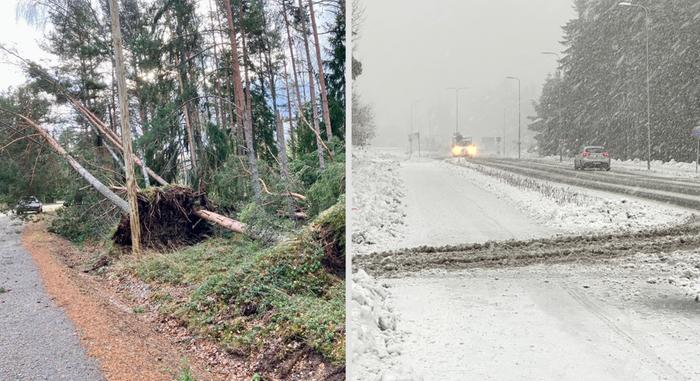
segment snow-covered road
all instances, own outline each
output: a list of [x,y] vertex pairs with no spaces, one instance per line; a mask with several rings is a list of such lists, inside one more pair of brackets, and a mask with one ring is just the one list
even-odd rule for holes
[[649,284],[647,278],[658,275],[653,268],[636,266],[635,261],[623,260],[590,265],[577,264],[528,266],[523,268],[485,269],[427,277],[411,277],[388,280],[402,329],[408,332],[398,363],[410,364],[417,379],[438,380],[693,380],[700,378],[700,354],[697,350],[700,340],[697,330],[700,325],[700,305],[669,283]]
[[[562,264],[538,264],[519,267],[454,271],[428,270],[407,277],[374,280],[364,273],[353,275],[358,292],[353,291],[349,332],[351,349],[350,380],[422,380],[507,379],[618,380],[697,379],[700,375],[700,357],[694,349],[700,342],[694,335],[700,324],[699,306],[690,295],[664,277],[649,281],[661,272],[674,273],[667,260],[640,266],[638,258],[618,259]],[[368,253],[423,245],[436,246],[586,233],[619,233],[682,223],[691,213],[685,210],[632,198],[526,178],[514,174],[486,173],[437,160],[406,160],[383,153],[379,158],[370,151],[353,158],[353,227],[353,255],[371,255],[355,262],[390,264],[389,258]],[[683,283],[696,283],[700,267],[700,259],[687,267],[693,269]],[[605,250],[603,241],[595,251]],[[436,267],[449,268],[448,261]]]
[[402,164],[400,173],[405,185],[406,222],[408,233],[401,246],[413,247],[423,245],[446,245],[507,239],[525,239],[537,236],[547,236],[554,233],[553,229],[542,226],[514,206],[476,184],[475,178],[433,160],[409,161]]

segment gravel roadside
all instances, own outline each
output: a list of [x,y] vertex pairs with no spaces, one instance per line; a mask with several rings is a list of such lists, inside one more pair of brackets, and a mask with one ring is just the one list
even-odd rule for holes
[[22,247],[20,242],[21,224],[0,214],[0,380],[103,380],[97,361],[89,357],[80,345],[76,330],[61,308],[46,293],[36,266],[31,257]]

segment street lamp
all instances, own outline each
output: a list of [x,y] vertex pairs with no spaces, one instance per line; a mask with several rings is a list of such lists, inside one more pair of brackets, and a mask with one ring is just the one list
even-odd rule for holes
[[[561,92],[562,92],[561,73],[558,69],[558,77],[560,81],[558,85],[558,91],[559,103],[558,107],[559,113],[559,120],[558,141],[558,145],[560,160],[560,162],[563,162],[563,127],[562,114],[563,100]],[[560,56],[557,52],[545,51],[540,54],[547,55],[552,55],[556,57],[558,63],[560,60]]]
[[410,133],[413,133],[414,131],[414,111],[415,105],[421,101],[419,98],[418,100],[414,100],[411,104],[411,129]]
[[459,91],[462,90],[466,90],[469,88],[467,87],[452,87],[446,89],[450,90],[454,90],[455,92],[456,112],[456,118],[455,133],[459,133]]
[[630,7],[635,7],[643,9],[645,13],[645,22],[646,44],[646,76],[647,98],[647,138],[648,142],[647,153],[647,169],[650,170],[651,154],[651,137],[650,114],[650,84],[649,61],[649,28],[650,22],[648,9],[644,6],[638,4],[634,4],[630,2],[620,2],[617,6]]
[[521,100],[520,101],[521,92],[521,82],[519,78],[517,77],[512,76],[508,76],[505,78],[518,81],[518,159],[522,158],[521,157],[521,104],[520,106]]

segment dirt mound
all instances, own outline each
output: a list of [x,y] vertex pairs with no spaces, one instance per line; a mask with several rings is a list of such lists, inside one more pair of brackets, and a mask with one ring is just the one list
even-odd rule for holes
[[[138,200],[141,229],[141,240],[143,246],[158,249],[165,249],[194,244],[200,242],[212,233],[212,228],[209,223],[194,214],[197,207],[206,205],[206,198],[203,194],[197,193],[188,188],[177,186],[169,186],[160,188],[150,188],[138,194]],[[123,215],[113,236],[113,241],[117,244],[123,246],[131,246],[130,220],[128,215]]]

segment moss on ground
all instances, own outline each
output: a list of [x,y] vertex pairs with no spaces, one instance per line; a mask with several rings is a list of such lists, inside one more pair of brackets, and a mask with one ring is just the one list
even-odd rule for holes
[[158,296],[160,302],[164,303],[164,309],[185,323],[191,329],[215,339],[225,348],[234,353],[246,354],[255,349],[264,349],[265,344],[270,342],[299,343],[313,349],[335,365],[343,365],[345,358],[345,283],[343,278],[329,269],[326,262],[330,250],[341,250],[344,258],[345,224],[344,199],[322,213],[299,233],[277,245],[266,249],[254,241],[240,236],[230,239],[213,239],[176,252],[148,257],[131,264],[125,269],[146,282],[183,286],[190,291],[185,301]]

